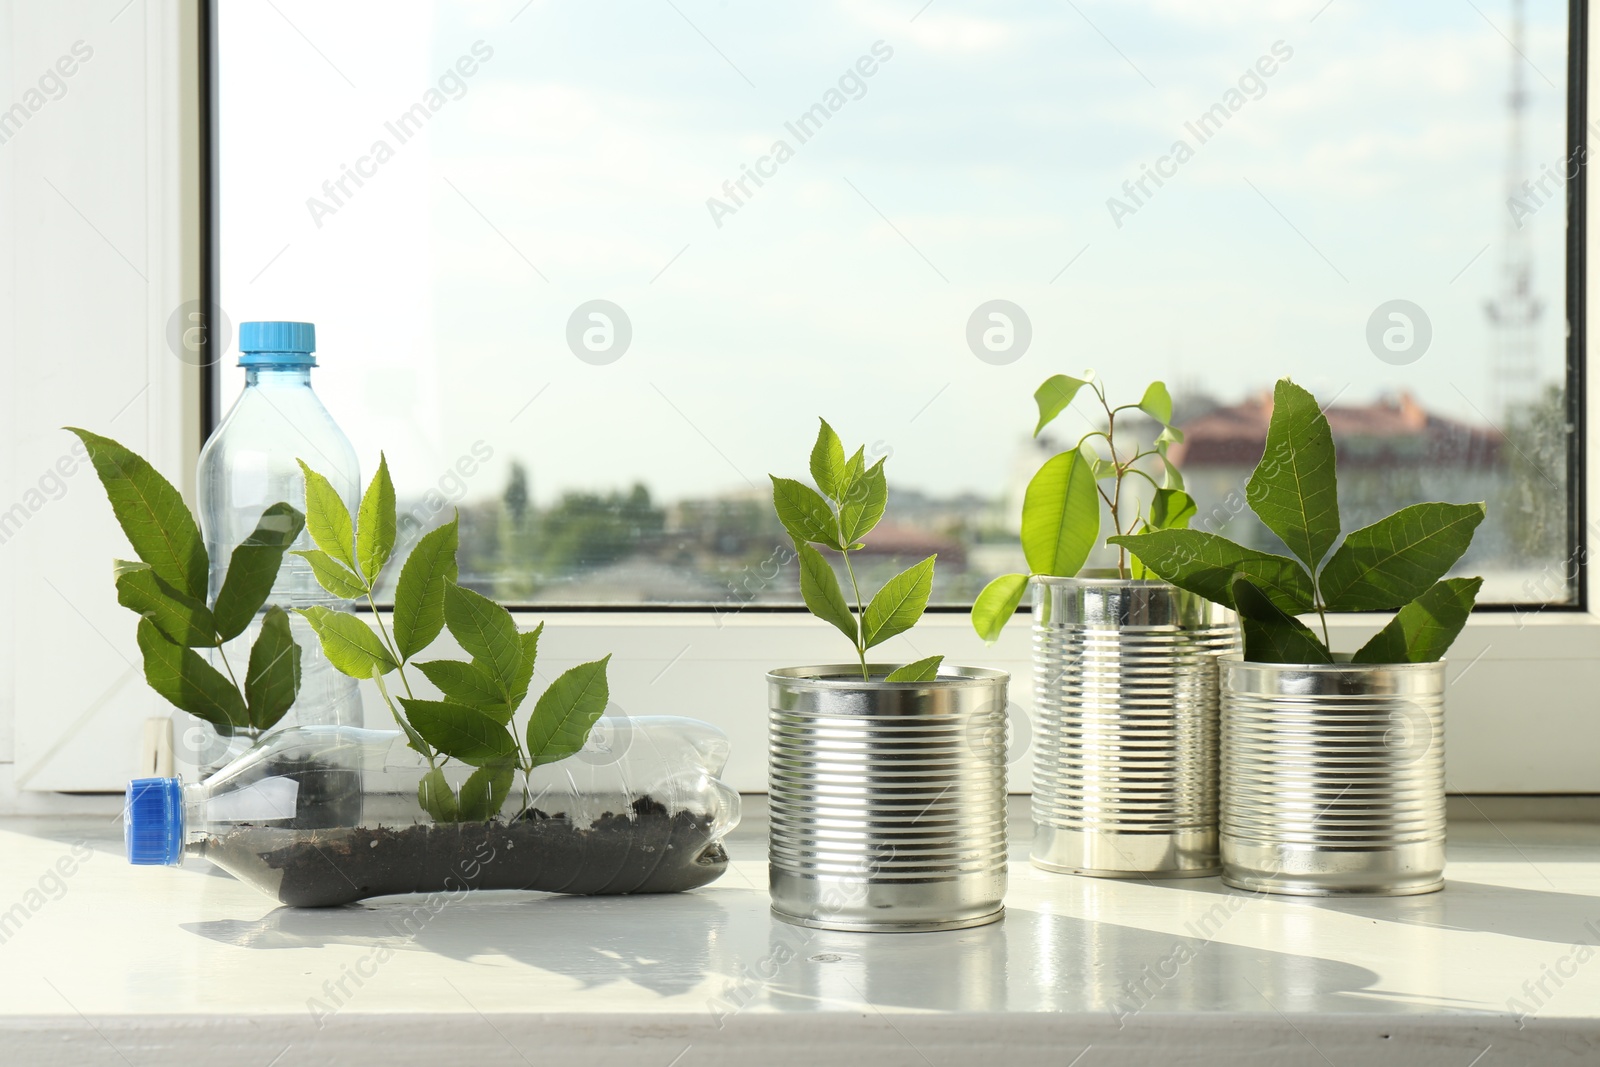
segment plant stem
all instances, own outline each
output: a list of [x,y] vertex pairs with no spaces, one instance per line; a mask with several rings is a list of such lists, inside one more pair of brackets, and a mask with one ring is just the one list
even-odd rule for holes
[[867,666],[863,631],[864,623],[864,613],[859,586],[851,564],[848,543],[845,539],[841,515],[835,510],[836,537],[841,548],[841,552],[856,600],[856,624],[857,634],[855,643],[862,671],[863,681],[870,681],[870,675]]
[[414,694],[405,673],[405,661],[399,653],[396,643],[392,640],[384,623],[382,615],[375,602],[372,593],[372,587],[369,586],[366,595],[366,600],[373,613],[379,632],[381,640],[396,664],[398,673],[406,692],[407,697],[414,699]]
[[848,550],[844,550],[842,554],[855,596],[857,609],[857,635],[856,644],[864,681],[870,680],[865,654],[866,648],[864,642],[864,609],[862,605],[859,586],[850,561]]
[[[409,739],[422,740],[402,717],[399,709],[395,706],[387,687],[383,681],[381,673],[374,671],[373,678],[380,692],[381,696],[396,722]],[[424,740],[424,747],[421,753],[428,763],[430,769],[438,769],[435,760],[435,755]]]
[[[405,669],[406,663],[383,622],[382,615],[377,606],[372,595],[373,587],[369,584],[367,588],[366,599],[376,621],[381,641],[396,665],[396,672],[402,683],[408,698],[415,699]],[[375,673],[374,678],[378,685],[385,701],[396,721],[408,735],[412,737],[412,732],[394,704],[379,674]],[[431,768],[435,767],[433,753],[429,751],[423,753]]]
[[240,689],[238,681],[232,669],[223,646],[223,641],[219,638],[215,647],[227,673],[230,680],[236,689]]
[[[1119,536],[1122,532],[1120,521],[1120,507],[1122,482],[1128,467],[1120,461],[1114,441],[1114,428],[1116,412],[1122,408],[1112,409],[1108,403],[1104,391],[1098,388],[1096,392],[1107,415],[1107,429],[1105,435],[1115,473],[1113,494],[1109,502],[1112,525]],[[1125,580],[1128,576],[1127,553],[1123,546],[1118,546],[1118,561],[1117,565],[1118,577]]]
[[[1131,465],[1132,461],[1130,461],[1130,465],[1125,470],[1125,474],[1130,475],[1138,475],[1144,478],[1150,483],[1153,489],[1159,490],[1162,488],[1149,473]],[[1145,453],[1145,455],[1153,454],[1155,453]]]
[[510,821],[515,822],[520,820],[524,817],[531,806],[531,795],[529,779],[532,769],[523,769],[523,776],[522,791],[523,801],[522,806],[516,817]]
[[1317,575],[1313,574],[1312,579],[1315,606],[1321,623],[1325,645],[1331,654],[1331,643],[1326,616],[1326,611]]

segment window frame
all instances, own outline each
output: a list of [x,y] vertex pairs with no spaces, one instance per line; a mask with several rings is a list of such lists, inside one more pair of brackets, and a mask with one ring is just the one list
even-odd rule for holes
[[[1589,564],[1589,502],[1600,490],[1600,440],[1590,438],[1586,415],[1600,400],[1586,367],[1587,302],[1594,294],[1587,269],[1590,235],[1587,208],[1590,177],[1585,139],[1591,107],[1588,58],[1593,42],[1586,0],[1569,2],[1567,159],[1577,161],[1581,177],[1566,183],[1567,253],[1565,284],[1567,402],[1572,434],[1569,440],[1569,533],[1572,604],[1486,604],[1475,613],[1452,656],[1452,679],[1477,669],[1473,687],[1452,686],[1450,788],[1454,792],[1600,792],[1600,780],[1586,770],[1575,736],[1600,737],[1600,726],[1591,725],[1581,695],[1599,687],[1600,618],[1594,609],[1596,576]],[[808,617],[803,606],[749,605],[731,613],[712,605],[513,605],[521,625],[549,616],[584,649],[615,652],[617,663],[663,664],[657,681],[676,668],[691,675],[694,683],[657,692],[658,700],[629,699],[647,710],[711,718],[734,736],[737,763],[729,780],[742,789],[764,789],[764,669],[793,663],[841,660],[838,636]],[[220,297],[220,202],[216,156],[220,133],[216,8],[220,0],[201,0],[202,235],[199,242],[201,299],[214,308]],[[960,606],[934,607],[913,635],[918,647],[943,648],[951,656],[1012,670],[1014,699],[1031,704],[1031,665],[1026,623],[1015,620],[992,649],[978,643]],[[1375,614],[1330,618],[1335,647],[1353,647],[1387,617]],[[1513,729],[1500,704],[1505,694],[1518,692],[1545,709],[1539,730]],[[219,369],[204,367],[198,416],[203,438],[221,414]],[[720,638],[706,658],[684,658],[708,629]],[[1012,765],[1012,789],[1026,785],[1029,764],[1025,756]],[[724,701],[710,714],[705,701]]]

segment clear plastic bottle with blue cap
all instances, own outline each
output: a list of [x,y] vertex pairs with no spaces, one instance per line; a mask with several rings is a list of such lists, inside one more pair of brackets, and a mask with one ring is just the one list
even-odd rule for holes
[[[707,723],[679,717],[642,716],[610,720],[606,730],[595,730],[579,753],[522,774],[473,819],[439,823],[420,807],[418,790],[430,767],[400,732],[308,725],[275,731],[205,781],[186,785],[181,778],[141,778],[130,782],[124,816],[128,859],[135,865],[180,865],[188,858],[203,858],[288,907],[333,906],[390,894],[522,889],[583,895],[678,892],[718,879],[730,862],[721,841],[740,819],[740,795],[719,778],[729,755],[728,737]],[[452,791],[462,792],[474,768],[453,762],[442,769]]]
[[[296,460],[302,459],[329,478],[353,513],[359,505],[360,481],[356,451],[312,388],[311,375],[317,365],[315,327],[308,322],[243,322],[239,329],[239,365],[246,370],[245,388],[203,448],[198,463],[199,520],[212,563],[211,595],[221,586],[232,551],[251,534],[263,508],[280,499],[304,508],[304,477]],[[293,554],[286,555],[267,603],[289,609],[293,635],[302,652],[302,684],[295,704],[275,730],[301,725],[361,726],[362,708],[357,682],[334,669],[307,623],[292,610],[316,605],[346,610],[351,603],[334,598],[317,583],[306,560]],[[179,760],[203,775],[234,758],[255,740],[245,736],[224,737],[210,726],[192,717],[180,732]],[[254,625],[228,646],[230,662],[245,662],[260,625]],[[309,532],[303,532],[294,549],[313,549]],[[243,651],[236,660],[234,645]]]

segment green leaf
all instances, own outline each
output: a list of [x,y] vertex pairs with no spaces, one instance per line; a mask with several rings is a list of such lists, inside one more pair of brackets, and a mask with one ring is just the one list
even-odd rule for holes
[[418,803],[437,823],[452,823],[460,820],[459,804],[442,770],[435,768],[426,773],[419,781],[418,792]]
[[391,554],[395,543],[397,519],[394,487],[386,464],[386,457],[380,452],[380,464],[360,503],[356,533],[355,554],[362,573],[369,583],[373,582]]
[[448,701],[477,708],[504,724],[510,721],[511,709],[503,692],[492,675],[479,664],[450,660],[434,660],[414,664],[428,680],[437,687]]
[[475,708],[447,701],[437,701],[398,697],[398,701],[405,710],[408,722],[428,743],[440,752],[473,766],[513,759],[516,754],[515,740],[502,722]]
[[886,509],[888,492],[884,470],[884,459],[879,459],[873,466],[853,480],[840,507],[839,522],[842,532],[842,545],[849,546],[857,543],[879,523]]
[[1277,382],[1264,454],[1246,485],[1246,499],[1256,514],[1313,573],[1340,533],[1335,467],[1335,448],[1327,420],[1312,394],[1287,379]]
[[458,516],[454,516],[450,521],[421,537],[403,565],[395,590],[392,630],[397,649],[403,658],[408,660],[433,642],[442,630],[445,622],[444,606],[446,588],[459,577],[456,556],[458,536]]
[[278,575],[285,552],[302,531],[306,522],[300,512],[287,503],[278,502],[265,509],[255,529],[231,554],[228,570],[213,607],[217,631],[223,640],[230,640],[244,632],[268,598]]
[[203,600],[208,593],[209,561],[198,526],[176,489],[148,462],[114,440],[77,428],[67,427],[83,441],[123,531],[138,557],[152,568],[158,578],[190,598]]
[[1487,511],[1483,503],[1461,505],[1435,502],[1410,506],[1348,535],[1329,560],[1320,577],[1320,588],[1329,611],[1393,610],[1422,595],[1456,563],[1469,546]]
[[979,593],[971,612],[971,621],[978,635],[988,644],[993,644],[998,638],[1003,628],[1014,615],[1028,587],[1030,576],[1025,574],[1008,574],[994,579]]
[[1442,658],[1467,622],[1482,584],[1482,578],[1454,578],[1439,582],[1401,609],[1393,620],[1353,655],[1352,663],[1388,664],[1410,662],[1434,662]]
[[1093,472],[1075,449],[1062,453],[1047,461],[1030,482],[1025,493],[1021,523],[1022,546],[1030,569],[1034,574],[1069,577],[1078,573],[1098,539],[1100,526],[1100,502]]
[[835,572],[826,558],[815,548],[804,542],[796,541],[800,567],[800,587],[806,606],[814,616],[835,626],[855,645],[858,639],[857,621],[843,594]]
[[214,646],[217,642],[214,618],[203,601],[187,596],[159,578],[148,564],[117,560],[114,565],[118,602],[152,623],[162,635],[175,644],[187,647]]
[[288,616],[281,607],[273,606],[264,615],[261,629],[251,649],[244,689],[250,724],[253,728],[263,731],[277,724],[294,704],[300,688],[302,673],[302,650],[293,639]]
[[320,606],[297,610],[310,624],[318,637],[324,652],[334,667],[346,675],[360,679],[371,678],[375,672],[385,674],[395,669],[397,665],[372,630],[352,613],[333,610]]
[[357,570],[354,549],[354,538],[352,520],[344,500],[325,477],[311,469],[303,460],[297,460],[304,474],[306,486],[306,525],[317,547],[348,567],[353,572]]
[[527,753],[533,767],[555,762],[574,754],[583,747],[595,722],[604,712],[609,700],[607,668],[611,656],[575,667],[561,674],[540,697],[527,726]]
[[176,707],[222,728],[246,728],[250,723],[244,701],[234,684],[193,650],[176,645],[165,638],[150,620],[142,618],[138,625],[137,640],[142,653],[146,680],[153,690]]
[[1246,576],[1237,574],[1232,583],[1232,597],[1238,609],[1244,638],[1244,658],[1250,662],[1283,664],[1332,663],[1333,659],[1327,648],[1312,631],[1297,619],[1281,610],[1267,595]]
[[1326,648],[1310,629],[1295,620],[1289,625],[1241,617],[1240,621],[1244,639],[1244,659],[1250,662],[1280,664],[1308,664],[1331,663],[1332,659]]
[[1083,462],[1089,466],[1096,481],[1116,475],[1116,464],[1100,457],[1092,442],[1094,435],[1090,434],[1081,439],[1077,445],[1077,449]]
[[1224,606],[1234,607],[1231,586],[1235,574],[1243,574],[1264,591],[1278,607],[1291,616],[1315,610],[1311,578],[1294,559],[1248,549],[1219,536],[1196,530],[1166,530],[1108,538],[1107,543],[1125,547],[1160,578]]
[[1164,426],[1168,426],[1172,421],[1172,400],[1165,384],[1159,381],[1154,381],[1147,388],[1138,406],[1140,410]]
[[1157,489],[1151,503],[1148,524],[1151,529],[1180,529],[1187,528],[1189,521],[1197,512],[1197,505],[1193,498],[1181,489],[1169,488]]
[[1163,466],[1162,487],[1176,489],[1185,489],[1184,477],[1176,464],[1170,457],[1168,451],[1170,444],[1183,440],[1180,432],[1167,426],[1157,438],[1156,447]]
[[1035,437],[1064,410],[1070,405],[1080,389],[1088,384],[1088,380],[1058,374],[1049,378],[1035,391],[1034,396],[1039,412],[1039,417],[1034,433]]
[[497,814],[504,803],[513,783],[515,768],[511,763],[482,766],[474,771],[462,785],[458,800],[459,822],[487,822]]
[[297,550],[291,553],[305,559],[310,565],[317,582],[323,589],[341,599],[354,600],[365,596],[368,588],[361,578],[350,571],[346,566],[320,550]]
[[518,637],[522,650],[522,663],[510,693],[512,710],[518,709],[525,698],[534,673],[539,641],[544,625],[543,621],[533,631],[519,632]]
[[445,619],[451,633],[464,650],[476,660],[492,678],[507,703],[521,673],[523,653],[515,621],[507,609],[480,594],[451,583],[445,590]]
[[856,481],[860,479],[866,470],[865,457],[865,446],[861,446],[847,461],[844,483],[841,492],[841,497],[847,495],[850,487],[854,485]]
[[911,628],[924,612],[932,587],[936,556],[930,556],[889,580],[867,605],[862,618],[862,648],[870,648]]
[[820,420],[820,429],[810,456],[810,470],[814,481],[823,494],[837,502],[842,500],[848,487],[848,464],[840,438],[825,420]]
[[885,678],[885,682],[924,682],[934,680],[937,676],[938,669],[944,657],[940,655],[935,655],[905,665],[889,673]]
[[813,489],[795,480],[771,476],[774,507],[780,521],[793,539],[799,542],[815,542],[839,550],[837,526],[832,509],[824,498]]

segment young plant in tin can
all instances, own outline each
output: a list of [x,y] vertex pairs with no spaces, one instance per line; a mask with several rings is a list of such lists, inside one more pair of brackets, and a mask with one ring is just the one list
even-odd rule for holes
[[[1049,459],[1032,478],[1025,493],[1021,521],[1021,541],[1029,572],[1004,575],[991,581],[976,599],[971,615],[974,628],[985,641],[993,643],[1017,609],[1033,577],[1076,577],[1101,539],[1103,509],[1113,528],[1105,543],[1116,544],[1118,535],[1186,527],[1197,506],[1184,488],[1182,476],[1168,454],[1169,446],[1182,441],[1182,432],[1172,425],[1173,401],[1161,381],[1150,382],[1138,403],[1111,406],[1104,385],[1089,370],[1080,378],[1059,374],[1048,378],[1034,394],[1038,415],[1034,436],[1038,437],[1087,386],[1104,414],[1104,427],[1084,433],[1073,447]],[[1137,412],[1162,427],[1149,448],[1131,436],[1125,420],[1119,436],[1118,416]],[[1118,549],[1117,577],[1138,579],[1149,576],[1139,561]]]
[[[213,598],[208,595],[210,560],[198,524],[175,487],[144,459],[116,441],[79,428],[67,428],[84,442],[118,522],[140,562],[116,560],[114,570],[118,602],[141,616],[136,635],[147,683],[172,705],[212,724],[221,734],[257,737],[278,723],[295,703],[301,681],[301,650],[292,638],[287,613],[279,606],[267,607],[245,664],[231,664],[224,645],[245,633],[268,600],[284,555],[304,526],[302,513],[284,501],[265,508],[254,532],[233,550],[223,582]],[[222,669],[207,661],[197,650],[213,650]]]
[[[1153,530],[1109,539],[1132,553],[1151,571],[1175,585],[1237,610],[1242,620],[1246,661],[1279,664],[1324,664],[1334,662],[1327,623],[1328,613],[1396,611],[1395,617],[1350,657],[1357,665],[1439,661],[1464,626],[1483,582],[1481,578],[1443,578],[1467,549],[1487,510],[1484,503],[1421,502],[1343,536],[1338,507],[1335,447],[1329,423],[1312,394],[1286,378],[1277,383],[1264,453],[1245,488],[1252,511],[1292,551],[1294,558],[1251,549],[1214,534],[1184,529]],[[1320,636],[1297,617],[1315,614],[1320,621]]]
[[[771,475],[775,512],[795,543],[800,570],[800,587],[806,606],[817,617],[833,625],[850,640],[860,664],[863,680],[870,680],[866,650],[911,629],[924,613],[931,592],[936,556],[932,555],[892,578],[865,604],[851,557],[865,547],[863,540],[884,517],[888,496],[883,458],[867,468],[863,446],[847,458],[841,439],[826,420],[820,420],[820,429],[810,456],[810,470],[817,489],[796,480]],[[914,682],[934,680],[944,656],[938,654],[903,665],[886,676],[889,682]],[[853,609],[823,548],[838,555],[844,566],[855,605]]]
[[[365,493],[354,521],[330,481],[302,462],[306,483],[306,523],[317,549],[296,553],[308,560],[320,585],[342,599],[363,599],[372,610],[375,629],[350,613],[317,606],[302,610],[334,667],[351,677],[373,680],[412,748],[426,759],[430,769],[419,784],[418,804],[438,822],[480,822],[495,818],[520,772],[527,799],[527,777],[535,768],[577,754],[608,704],[607,657],[566,670],[538,697],[522,731],[512,723],[529,694],[542,627],[520,633],[510,612],[490,599],[457,584],[458,517],[420,537],[401,569],[388,626],[374,596],[394,548],[397,527],[395,490],[383,458]],[[470,658],[415,660],[447,629]],[[475,769],[458,791],[452,789],[443,770],[451,758]],[[414,667],[443,694],[440,700],[416,696],[407,669]],[[392,697],[384,678],[395,674],[406,695]]]

